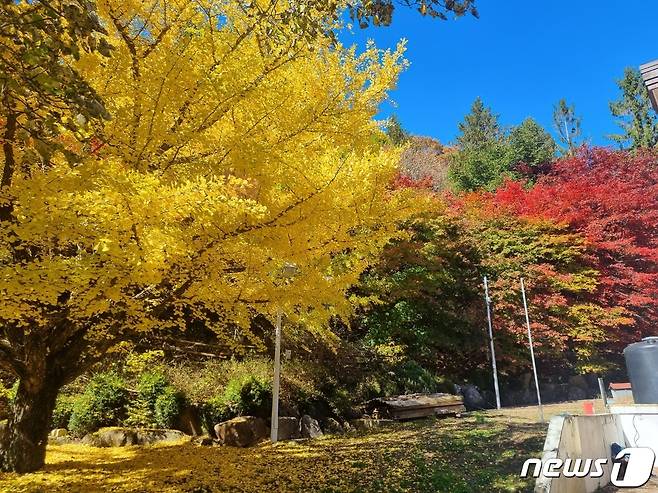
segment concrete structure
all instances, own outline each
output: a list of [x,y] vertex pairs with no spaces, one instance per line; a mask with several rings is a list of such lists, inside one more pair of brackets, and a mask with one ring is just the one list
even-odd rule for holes
[[652,448],[658,458],[658,405],[612,405],[609,410],[615,417],[618,425],[623,435],[625,443],[627,447],[645,447]]
[[[549,478],[542,475],[536,480],[535,493],[592,493],[609,484],[612,467],[611,447],[614,442],[623,447],[651,447],[658,458],[658,406],[653,405],[639,406],[635,405],[625,406],[613,406],[610,414],[579,416],[564,415],[551,418],[542,456],[542,464],[551,459],[609,459],[603,466],[603,476],[599,478],[567,478],[563,476],[556,478]],[[649,489],[641,491],[654,491]]]
[[626,382],[622,383],[610,383],[609,386],[612,398],[613,401],[617,403],[632,404],[633,402],[632,388],[630,383]]
[[658,111],[658,60],[650,62],[641,66],[640,69],[644,81],[649,93],[651,101],[655,110]]
[[[592,415],[590,416],[558,416],[551,419],[542,457],[542,462],[552,459],[601,458],[611,458],[611,443],[619,443],[620,435],[613,415]],[[536,480],[535,493],[591,493],[609,484],[612,467],[610,461],[603,466],[604,473],[601,478],[548,478],[542,475]]]

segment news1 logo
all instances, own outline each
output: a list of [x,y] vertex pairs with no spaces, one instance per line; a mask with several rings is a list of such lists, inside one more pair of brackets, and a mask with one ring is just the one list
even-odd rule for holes
[[[582,478],[586,477],[597,478],[603,476],[604,472],[603,466],[609,463],[610,459],[603,458],[597,459],[568,459],[552,458],[543,462],[539,459],[527,459],[523,465],[520,476],[524,478],[529,477],[530,469],[534,465],[532,477],[537,478],[541,475],[547,478]],[[655,460],[655,455],[652,449],[641,447],[622,449],[612,461],[611,482],[614,486],[622,488],[631,488],[640,487],[647,483],[651,476]]]

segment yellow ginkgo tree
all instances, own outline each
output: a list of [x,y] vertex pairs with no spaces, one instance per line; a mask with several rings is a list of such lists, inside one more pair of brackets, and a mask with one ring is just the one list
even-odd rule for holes
[[[235,345],[254,337],[248,329],[255,314],[271,316],[279,306],[309,330],[324,331],[328,317],[348,313],[351,303],[345,292],[395,232],[395,223],[415,206],[409,191],[392,191],[390,187],[398,156],[378,146],[372,118],[404,64],[400,50],[385,53],[369,46],[362,54],[335,44],[323,30],[305,30],[305,25],[332,27],[321,10],[294,11],[295,2],[206,0],[100,0],[96,7],[111,53],[82,49],[78,59],[63,52],[61,60],[102,99],[107,116],[102,119],[87,118],[65,103],[57,111],[60,133],[52,137],[75,152],[56,152],[36,160],[29,137],[3,141],[5,167],[10,151],[13,166],[0,195],[5,214],[0,223],[0,366],[20,379],[2,449],[2,468],[26,472],[43,466],[49,423],[58,390],[121,341],[145,331],[184,329],[187,323],[204,324]],[[17,98],[12,103],[18,125],[28,125],[21,106],[40,103]],[[284,284],[281,273],[286,264],[295,264],[295,276]]]

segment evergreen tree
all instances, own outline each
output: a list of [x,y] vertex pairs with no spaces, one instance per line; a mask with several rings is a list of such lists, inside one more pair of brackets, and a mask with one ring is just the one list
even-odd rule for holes
[[473,103],[471,107],[471,111],[459,125],[461,135],[457,137],[457,141],[461,149],[465,151],[483,148],[495,141],[501,138],[502,134],[498,120],[498,115],[493,113],[491,108],[485,106],[481,98],[479,96]]
[[649,96],[640,72],[632,68],[627,68],[622,79],[617,81],[618,86],[622,93],[619,99],[610,103],[610,109],[623,133],[611,135],[610,138],[620,144],[620,147],[641,148],[650,148],[658,146],[658,118],[653,111]]
[[572,155],[577,147],[581,136],[581,117],[577,116],[575,112],[575,106],[567,103],[565,99],[561,99],[554,108],[553,119],[553,123],[558,134],[561,145],[561,152],[564,154]]
[[498,115],[485,105],[479,96],[474,102],[469,113],[459,125],[460,135],[456,138],[460,150],[452,156],[448,173],[448,177],[454,189],[461,191],[471,191],[481,189],[493,190],[503,182],[505,176],[510,176],[513,159],[509,142],[498,121]]
[[509,136],[509,141],[513,163],[516,165],[516,171],[532,179],[545,172],[554,158],[557,150],[557,144],[551,135],[540,125],[532,118],[527,118],[518,126],[512,129]]

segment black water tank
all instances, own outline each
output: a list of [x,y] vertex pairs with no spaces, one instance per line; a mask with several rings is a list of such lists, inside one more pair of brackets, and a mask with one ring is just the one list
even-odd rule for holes
[[658,404],[658,337],[648,337],[637,343],[631,344],[624,349],[624,355],[626,363],[628,375],[632,386],[633,397],[636,404]]

